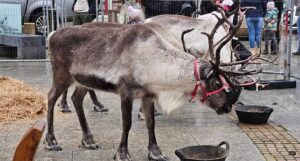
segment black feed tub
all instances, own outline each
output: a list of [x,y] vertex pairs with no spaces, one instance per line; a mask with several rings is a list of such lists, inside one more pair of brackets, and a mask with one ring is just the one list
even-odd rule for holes
[[264,106],[250,105],[244,105],[244,104],[239,102],[235,110],[237,114],[239,121],[243,123],[256,124],[263,124],[267,122],[270,116],[273,111],[273,108],[268,107]]
[[[229,154],[230,149],[229,145],[225,140],[218,145],[216,146],[208,145],[196,146],[192,146],[176,150],[175,153],[180,159],[182,161],[225,161],[226,158]],[[220,146],[225,145],[226,145],[226,148],[225,149]]]

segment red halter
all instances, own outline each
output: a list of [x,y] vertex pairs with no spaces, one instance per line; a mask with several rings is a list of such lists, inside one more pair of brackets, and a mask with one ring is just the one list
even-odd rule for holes
[[196,81],[197,81],[193,91],[191,94],[191,101],[194,101],[196,95],[198,92],[200,86],[201,89],[204,97],[200,98],[201,103],[204,103],[207,99],[209,96],[220,93],[222,91],[225,89],[227,89],[229,86],[222,75],[219,76],[222,82],[223,86],[220,88],[216,90],[209,92],[208,93],[204,85],[201,83],[200,78],[199,72],[198,69],[198,62],[197,58],[194,62],[194,74]]

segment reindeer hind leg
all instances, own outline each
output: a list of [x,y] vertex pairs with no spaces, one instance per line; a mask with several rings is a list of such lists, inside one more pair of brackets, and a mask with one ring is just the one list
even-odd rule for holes
[[94,105],[94,110],[98,112],[108,112],[109,110],[109,109],[104,107],[104,106],[97,98],[96,94],[94,90],[88,90],[90,97]]
[[60,102],[58,106],[60,107],[60,111],[64,113],[68,113],[73,111],[70,110],[70,108],[67,102],[67,96],[68,90],[66,90],[62,95],[61,101]]
[[73,105],[74,105],[76,111],[80,124],[83,133],[82,144],[82,145],[88,149],[90,149],[95,150],[100,148],[100,146],[96,144],[94,140],[86,119],[83,108],[83,101],[88,89],[81,87],[77,86],[72,96]]

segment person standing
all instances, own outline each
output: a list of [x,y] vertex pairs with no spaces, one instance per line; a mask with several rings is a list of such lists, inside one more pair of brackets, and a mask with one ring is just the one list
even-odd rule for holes
[[295,0],[296,10],[296,16],[298,16],[297,25],[298,40],[298,50],[295,52],[291,54],[296,55],[300,55],[300,2],[299,0]]
[[145,18],[143,10],[144,10],[140,0],[125,0],[121,8],[118,18],[118,23],[122,24],[126,24],[134,22],[132,21],[132,16],[139,19],[138,22],[143,22]]
[[267,0],[241,0],[241,6],[244,7],[255,7],[255,9],[249,9],[246,13],[246,23],[248,28],[249,38],[250,47],[250,51],[252,55],[260,54],[259,51],[259,50],[261,43],[261,34],[263,23],[263,17],[264,17],[267,10]]
[[275,0],[274,3],[275,3],[275,7],[278,9],[277,22],[277,29],[276,33],[277,45],[279,45],[281,38],[280,33],[281,35],[280,30],[281,24],[281,20],[283,8],[284,0]]
[[90,22],[96,17],[96,1],[94,0],[74,0],[72,7],[72,11],[74,12],[73,17],[73,25],[80,25],[85,23]]
[[271,54],[276,54],[278,53],[276,36],[277,26],[277,20],[278,10],[275,6],[275,4],[273,0],[270,0],[267,4],[267,10],[266,14],[264,18],[264,33],[265,45],[265,49],[263,52],[263,54],[268,54],[269,50],[269,42],[271,45]]

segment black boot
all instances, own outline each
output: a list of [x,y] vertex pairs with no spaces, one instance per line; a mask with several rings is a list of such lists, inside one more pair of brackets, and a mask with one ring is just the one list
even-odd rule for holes
[[268,50],[265,50],[261,53],[264,55],[268,55]]

